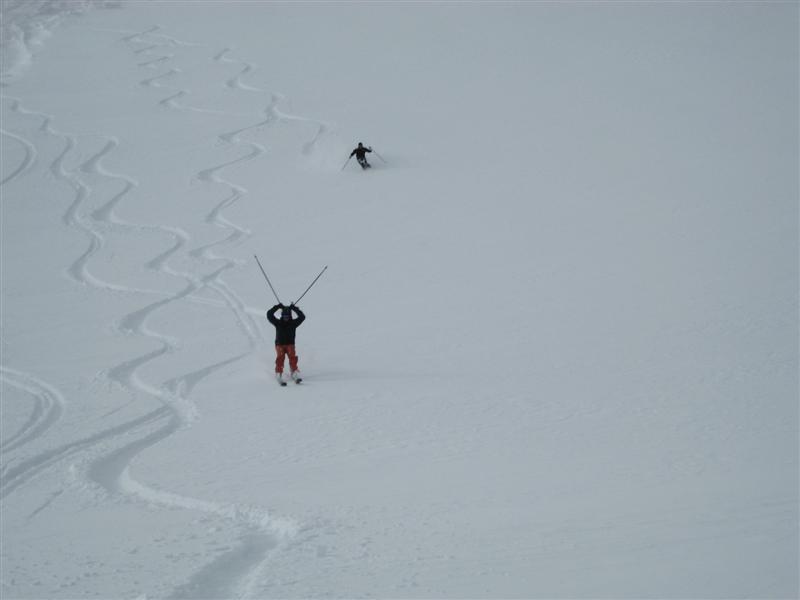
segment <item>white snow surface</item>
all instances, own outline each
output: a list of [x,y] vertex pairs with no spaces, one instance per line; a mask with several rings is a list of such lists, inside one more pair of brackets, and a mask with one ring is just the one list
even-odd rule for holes
[[[680,3],[432,3],[90,2],[4,0],[2,86],[2,589],[2,598],[797,598],[798,592],[798,4],[794,2]],[[257,253],[283,302],[295,300],[326,264],[329,268],[300,304],[309,318],[297,332],[303,385],[276,386],[272,327],[263,314],[275,301],[253,258]],[[370,172],[346,159],[359,140],[374,147]]]

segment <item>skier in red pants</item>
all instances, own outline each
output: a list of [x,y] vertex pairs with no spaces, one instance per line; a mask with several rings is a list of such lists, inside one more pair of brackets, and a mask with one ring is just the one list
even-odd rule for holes
[[[293,304],[288,307],[282,304],[277,304],[266,313],[269,321],[276,329],[275,347],[277,356],[275,365],[276,379],[282,385],[286,385],[282,377],[285,360],[288,356],[292,381],[298,383],[302,382],[298,366],[298,357],[295,350],[295,336],[296,330],[306,318],[303,312]],[[278,310],[282,312],[279,320],[276,316]],[[296,314],[296,318],[292,317],[292,312]]]

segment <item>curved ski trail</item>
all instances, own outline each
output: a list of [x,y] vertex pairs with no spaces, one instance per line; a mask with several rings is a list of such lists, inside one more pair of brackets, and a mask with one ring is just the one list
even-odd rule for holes
[[64,409],[65,400],[61,392],[47,383],[31,375],[0,365],[0,381],[12,387],[22,390],[33,397],[33,408],[29,417],[19,430],[0,443],[0,451],[5,454],[28,443],[41,436],[60,419]]
[[[264,152],[264,147],[254,142],[240,142],[236,132],[219,135],[220,139],[234,145],[242,143],[250,150],[239,158],[203,169],[196,173],[196,179],[206,183],[226,186],[230,192],[207,216],[206,220],[230,231],[226,238],[190,255],[196,258],[224,262],[213,273],[202,277],[172,269],[168,260],[190,243],[191,236],[180,228],[160,226],[160,230],[172,234],[176,244],[147,262],[146,267],[184,280],[186,286],[180,291],[132,312],[118,320],[115,329],[122,334],[141,336],[159,342],[155,350],[112,367],[106,373],[107,378],[132,391],[148,395],[161,403],[164,411],[159,428],[145,436],[95,460],[88,471],[89,478],[112,494],[133,496],[151,504],[198,511],[214,515],[244,526],[250,532],[241,538],[240,547],[216,559],[198,572],[185,584],[174,590],[173,597],[180,597],[190,590],[213,581],[220,595],[247,594],[255,575],[281,540],[294,534],[296,526],[291,520],[277,519],[264,509],[224,504],[191,498],[145,485],[131,476],[130,467],[137,456],[189,424],[196,418],[196,408],[190,400],[192,389],[201,381],[216,371],[253,353],[263,340],[260,330],[242,301],[219,277],[224,272],[239,265],[233,260],[209,255],[209,247],[236,243],[251,234],[223,216],[223,212],[248,192],[245,188],[221,177],[220,172],[231,165],[255,158]],[[185,299],[203,288],[214,290],[234,315],[248,341],[249,351],[156,384],[144,381],[139,374],[143,366],[179,349],[180,341],[153,330],[147,320],[162,308]],[[81,173],[118,179],[124,183],[124,190],[90,215],[94,220],[107,226],[121,226],[133,233],[138,228],[151,227],[122,222],[115,216],[114,209],[136,184],[132,179],[110,172],[103,167],[102,158],[115,149],[117,142],[111,139],[102,151],[81,166]],[[178,90],[157,103],[175,110],[193,110],[175,102],[176,98],[188,95],[187,90]],[[180,71],[171,66],[167,72],[141,81],[142,85],[165,87],[158,82]],[[147,68],[168,63],[160,57],[141,64]],[[126,41],[145,43],[144,33],[127,37]],[[159,47],[157,43],[143,49],[148,53]]]
[[[0,475],[0,499],[7,496],[43,472],[67,461],[81,460],[81,473],[87,483],[111,497],[118,496],[157,506],[200,512],[226,521],[236,529],[239,543],[198,569],[188,580],[174,588],[170,597],[180,598],[200,593],[223,597],[252,595],[273,552],[297,533],[299,527],[292,519],[276,517],[264,508],[194,498],[151,486],[133,477],[132,465],[141,454],[191,424],[199,415],[191,394],[198,384],[230,365],[254,355],[265,343],[261,328],[252,315],[256,312],[223,279],[224,272],[241,267],[241,262],[225,256],[225,251],[245,242],[252,233],[226,216],[227,211],[251,192],[225,174],[228,168],[265,155],[265,146],[244,136],[280,122],[311,123],[317,133],[302,146],[302,154],[311,154],[320,138],[330,130],[325,123],[281,112],[278,106],[285,99],[274,92],[262,113],[253,113],[253,124],[218,133],[217,142],[242,151],[237,157],[196,170],[193,179],[207,186],[217,186],[224,190],[216,205],[205,215],[205,221],[223,230],[221,239],[193,248],[191,233],[176,225],[134,223],[120,218],[116,210],[133,196],[140,185],[134,177],[108,169],[104,163],[122,144],[115,135],[66,133],[53,128],[55,117],[28,110],[17,100],[10,108],[23,117],[40,119],[40,132],[58,149],[48,171],[71,190],[61,222],[86,239],[86,245],[66,266],[64,274],[75,283],[107,292],[157,298],[115,320],[112,327],[118,336],[148,339],[156,348],[109,366],[101,375],[106,381],[130,392],[131,397],[151,399],[156,403],[143,414],[4,466]],[[245,350],[210,364],[191,366],[190,371],[153,382],[143,376],[144,368],[181,350],[181,340],[156,330],[150,319],[167,307],[180,307],[183,301],[198,302],[229,311],[246,342]],[[122,37],[139,59],[137,65],[152,73],[139,81],[140,87],[163,91],[166,96],[154,101],[165,109],[238,116],[242,114],[190,106],[184,103],[192,91],[170,85],[182,72],[169,48],[203,47],[166,35],[158,26]],[[155,234],[170,241],[170,246],[148,259],[142,267],[183,282],[177,291],[136,288],[123,280],[107,281],[93,273],[93,262],[109,249],[109,232],[124,234],[134,241]],[[33,397],[33,406],[27,419],[0,447],[4,453],[18,450],[43,436],[61,418],[66,401],[57,389],[33,377],[0,364],[0,377],[4,384],[18,389]],[[40,154],[34,142],[3,127],[0,134],[20,145],[20,161],[0,182],[0,186],[19,181],[37,164]],[[233,92],[267,94],[243,80],[256,70],[256,65],[232,57],[228,47],[210,58],[237,66],[237,72],[220,83]],[[198,268],[181,271],[170,265],[178,257],[191,259]],[[64,491],[56,490],[27,516],[32,519]],[[201,263],[214,264],[210,273],[199,275]],[[200,295],[201,290],[214,292],[213,300]],[[80,153],[99,146],[86,159]]]

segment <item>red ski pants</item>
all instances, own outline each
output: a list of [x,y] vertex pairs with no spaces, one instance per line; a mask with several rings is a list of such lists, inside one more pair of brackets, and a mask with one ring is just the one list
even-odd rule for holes
[[291,372],[294,372],[298,370],[298,357],[295,351],[295,344],[289,345],[276,345],[276,367],[275,369],[276,373],[283,373],[285,360],[288,355],[289,363]]

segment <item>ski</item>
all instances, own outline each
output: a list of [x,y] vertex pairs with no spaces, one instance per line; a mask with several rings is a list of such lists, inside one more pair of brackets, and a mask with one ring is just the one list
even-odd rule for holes
[[[287,381],[284,381],[281,375],[276,375],[276,380],[281,387],[287,387],[288,384]],[[298,385],[302,383],[303,380],[300,376],[296,377],[292,376],[292,378],[291,378],[294,383]]]

